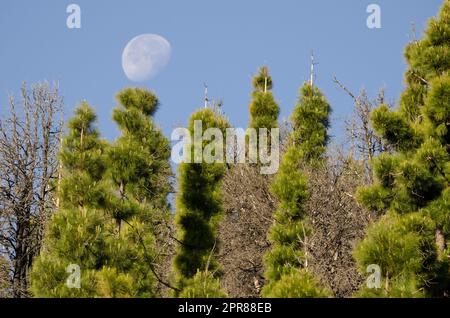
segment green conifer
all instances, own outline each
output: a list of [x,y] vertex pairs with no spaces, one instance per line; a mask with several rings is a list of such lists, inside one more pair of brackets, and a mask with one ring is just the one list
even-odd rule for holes
[[[119,105],[113,112],[113,119],[118,124],[121,135],[108,150],[108,175],[111,181],[112,194],[109,201],[109,212],[115,220],[118,244],[116,252],[117,264],[121,266],[121,270],[129,274],[134,291],[137,296],[160,296],[160,286],[155,285],[156,279],[160,279],[156,264],[163,261],[157,256],[164,253],[163,248],[167,244],[166,228],[170,221],[169,207],[167,197],[171,188],[170,182],[171,172],[169,163],[170,151],[169,141],[155,125],[152,118],[158,107],[158,100],[155,94],[145,89],[139,88],[127,88],[116,94]],[[114,277],[114,273],[110,272],[110,277]]]
[[438,17],[430,20],[423,39],[409,44],[406,49],[405,56],[409,66],[405,78],[407,87],[402,95],[399,109],[392,111],[382,105],[372,113],[371,120],[376,131],[396,150],[394,154],[382,154],[373,162],[377,181],[374,185],[360,189],[358,193],[359,200],[368,208],[378,212],[382,218],[368,229],[367,236],[356,248],[355,257],[363,274],[369,264],[378,264],[382,270],[383,285],[376,289],[362,288],[358,296],[379,296],[384,297],[413,296],[441,296],[448,291],[449,285],[448,258],[449,252],[447,245],[449,236],[450,212],[449,205],[450,195],[450,75],[450,1],[445,0]]
[[268,282],[263,290],[263,295],[267,297],[325,297],[328,293],[325,289],[320,287],[305,267],[305,241],[310,231],[304,205],[308,197],[308,180],[303,170],[306,165],[317,165],[323,158],[328,139],[327,130],[329,123],[330,106],[321,92],[307,82],[301,89],[299,102],[296,106],[291,117],[293,130],[289,138],[289,145],[283,157],[278,174],[272,184],[272,191],[280,203],[274,215],[275,221],[269,232],[269,239],[272,244],[272,248],[265,256],[266,278]]
[[[253,79],[253,84],[254,90],[252,93],[252,99],[249,107],[250,117],[250,121],[248,127],[257,129],[264,128],[269,129],[278,127],[278,123],[279,107],[275,100],[271,90],[273,85],[271,76],[269,74],[268,68],[265,66],[260,68],[259,72]],[[269,132],[268,135],[270,139]]]
[[[218,277],[219,269],[214,256],[218,247],[217,236],[217,227],[222,215],[221,182],[226,171],[226,163],[205,163],[204,158],[199,162],[188,162],[180,164],[179,168],[178,185],[179,190],[176,199],[176,215],[175,219],[178,232],[178,241],[180,242],[174,262],[174,266],[177,274],[176,280],[181,291],[180,296],[205,297],[221,297],[225,295],[218,288],[218,284],[214,277]],[[188,131],[194,136],[195,121],[200,121],[203,133],[209,128],[218,128],[225,137],[225,131],[229,126],[228,121],[222,116],[209,108],[205,108],[194,113],[189,120]],[[191,146],[191,159],[195,159],[196,155],[194,150],[195,142]],[[200,144],[202,152],[211,141],[204,141]],[[214,139],[218,144],[225,157],[225,151],[223,144],[218,140]]]
[[[60,207],[49,222],[42,250],[40,254],[35,261],[30,276],[32,294],[38,297],[89,297],[98,296],[97,286],[97,276],[101,269],[110,262],[109,247],[109,233],[112,229],[111,224],[104,212],[107,195],[106,187],[102,179],[106,170],[105,155],[106,143],[99,139],[99,134],[93,125],[96,118],[94,111],[85,102],[76,109],[74,117],[68,123],[69,131],[63,140],[60,158],[62,169],[62,177],[58,194]],[[66,283],[70,275],[70,264],[79,265],[81,282],[80,288]]]
[[[59,194],[60,208],[49,223],[42,252],[35,263],[31,275],[33,295],[40,297],[152,297],[161,295],[158,272],[155,268],[159,261],[158,256],[163,223],[169,221],[167,197],[170,187],[169,178],[171,174],[168,161],[170,150],[168,141],[154,125],[150,117],[156,111],[157,99],[154,94],[143,89],[126,89],[118,94],[119,107],[114,110],[114,118],[119,125],[122,134],[111,147],[99,138],[99,133],[94,127],[95,113],[85,102],[76,110],[75,115],[69,122],[69,134],[64,138],[61,153],[62,174]],[[72,286],[66,282],[72,276],[67,271],[73,264],[79,268],[80,286]]]

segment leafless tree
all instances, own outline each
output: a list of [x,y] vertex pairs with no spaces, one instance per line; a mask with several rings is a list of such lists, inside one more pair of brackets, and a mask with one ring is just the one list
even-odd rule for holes
[[366,90],[361,90],[359,96],[354,95],[348,88],[335,77],[334,78],[334,82],[348,94],[352,99],[354,103],[354,110],[351,118],[346,121],[346,129],[348,140],[350,144],[350,154],[354,156],[354,159],[358,160],[363,163],[365,170],[365,174],[369,182],[373,182],[372,159],[378,154],[385,151],[389,151],[389,147],[375,132],[370,123],[370,116],[372,111],[378,106],[382,104],[386,104],[384,90],[381,89],[376,99],[372,101],[368,96]]
[[[218,240],[220,247],[218,256],[223,274],[221,281],[228,295],[232,297],[260,297],[260,292],[264,282],[263,256],[268,251],[270,244],[267,238],[267,233],[273,221],[273,214],[276,208],[276,200],[269,190],[273,176],[260,174],[260,167],[246,163],[231,165],[225,176],[222,187],[224,211],[224,218],[220,224]],[[280,125],[280,152],[285,150],[291,127],[289,121],[283,120]],[[239,152],[244,150],[238,147],[227,150],[234,152],[236,157]]]
[[268,229],[272,223],[272,215],[276,208],[276,202],[269,190],[271,177],[260,174],[259,167],[246,164],[237,164],[226,173],[222,189],[225,214],[219,230],[220,253],[219,258],[223,272],[222,285],[230,297],[260,297],[260,290],[264,283],[263,257],[270,246],[267,236]]
[[310,195],[305,207],[312,230],[312,234],[308,238],[308,269],[317,277],[332,291],[335,297],[349,297],[358,289],[363,279],[358,273],[352,253],[355,242],[363,237],[365,229],[374,217],[360,206],[354,196],[356,189],[368,181],[364,173],[365,166],[360,162],[354,161],[339,149],[332,151],[328,157],[328,162],[317,168],[313,169],[305,167],[304,171],[307,175]]
[[0,257],[7,261],[7,276],[10,280],[11,289],[7,294],[13,297],[27,297],[28,293],[27,278],[34,256],[39,253],[44,233],[46,220],[53,209],[52,193],[57,185],[58,162],[57,158],[62,130],[62,110],[63,104],[56,84],[50,87],[47,83],[35,84],[29,90],[24,83],[21,88],[21,99],[17,102],[12,95],[9,99],[9,113],[0,119]]

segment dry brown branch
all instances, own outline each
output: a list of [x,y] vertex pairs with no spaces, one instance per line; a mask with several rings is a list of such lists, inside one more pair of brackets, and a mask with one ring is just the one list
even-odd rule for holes
[[262,258],[270,245],[267,239],[267,231],[272,222],[272,215],[276,207],[276,202],[268,189],[271,177],[260,175],[258,167],[245,164],[238,164],[228,171],[223,183],[224,205],[225,215],[219,230],[220,254],[218,258],[223,271],[222,282],[223,286],[230,297],[259,297],[261,287],[264,283]]
[[333,157],[321,169],[307,170],[308,180],[310,191],[310,197],[306,205],[306,209],[312,229],[312,235],[308,238],[309,258],[309,270],[333,291],[335,297],[349,297],[357,290],[362,280],[356,268],[352,253],[354,243],[364,236],[364,231],[371,219],[370,215],[358,204],[353,195],[356,189],[366,181],[359,172],[363,168],[343,158]]
[[365,90],[362,89],[358,97],[350,91],[347,87],[334,76],[333,81],[345,92],[351,97],[354,103],[354,109],[351,119],[346,121],[346,129],[348,141],[350,142],[350,152],[354,159],[358,160],[364,164],[364,172],[369,183],[372,183],[374,178],[372,166],[372,160],[381,152],[389,151],[389,147],[375,132],[371,124],[370,119],[372,111],[380,104],[385,104],[384,90],[381,89],[375,101],[369,99]]

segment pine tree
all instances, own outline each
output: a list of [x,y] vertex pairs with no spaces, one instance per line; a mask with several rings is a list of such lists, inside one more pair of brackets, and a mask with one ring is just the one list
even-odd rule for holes
[[[161,295],[160,277],[155,265],[159,262],[160,243],[164,236],[163,229],[169,220],[167,197],[170,187],[169,178],[171,174],[168,161],[170,150],[168,141],[154,125],[150,117],[156,110],[158,102],[155,95],[143,89],[126,89],[117,95],[121,105],[114,110],[114,117],[122,132],[122,136],[111,146],[99,139],[99,132],[93,127],[96,116],[92,109],[85,103],[80,106],[69,123],[69,134],[64,138],[61,152],[62,176],[59,194],[60,209],[53,217],[48,227],[44,247],[33,268],[31,275],[33,295],[40,297],[152,297]],[[73,264],[79,269],[80,285],[74,287],[67,283]]]
[[362,288],[358,296],[398,297],[421,296],[442,296],[449,288],[448,250],[447,243],[450,233],[450,186],[450,75],[450,1],[445,0],[438,17],[430,20],[423,39],[409,44],[404,53],[409,66],[405,78],[407,86],[401,97],[400,106],[397,110],[391,111],[384,104],[373,111],[371,118],[374,128],[395,150],[394,154],[382,154],[374,162],[374,169],[377,179],[374,185],[360,189],[358,195],[359,201],[368,208],[379,213],[382,218],[368,229],[367,236],[356,248],[355,257],[363,274],[370,263],[380,265],[383,283],[378,289]]
[[[157,255],[164,254],[164,247],[167,239],[165,235],[170,219],[167,197],[171,188],[170,182],[171,172],[169,163],[170,151],[169,142],[155,125],[152,118],[158,107],[158,100],[155,94],[145,89],[139,88],[127,88],[117,94],[119,105],[113,112],[113,119],[117,123],[122,134],[108,150],[108,175],[111,181],[112,195],[110,199],[109,210],[116,223],[115,230],[119,243],[116,252],[117,258],[117,264],[121,266],[121,270],[129,274],[135,294],[139,296],[159,296],[161,286],[155,286],[155,279],[161,280],[160,275],[155,265],[162,261]],[[112,271],[109,276],[115,277]]]
[[184,286],[179,295],[180,298],[224,298],[228,296],[221,288],[220,284],[220,280],[211,273],[207,271],[198,271],[193,278],[189,279],[185,282]]
[[[110,221],[104,211],[107,195],[106,187],[102,179],[106,170],[105,155],[106,143],[99,139],[99,134],[94,125],[96,117],[94,112],[85,102],[76,109],[74,117],[68,123],[69,131],[63,140],[60,158],[62,169],[62,178],[58,194],[60,206],[49,222],[42,250],[35,262],[30,275],[31,279],[31,292],[38,297],[87,297],[98,296],[96,285],[98,272],[110,262],[108,235],[112,229]],[[66,272],[72,263],[80,267],[81,288],[73,288],[66,282],[70,274]]]
[[328,138],[327,132],[330,108],[329,104],[319,90],[306,83],[301,89],[300,101],[296,106],[291,117],[293,130],[289,139],[289,146],[283,156],[279,171],[272,185],[272,191],[279,202],[278,208],[274,215],[275,221],[269,232],[269,239],[272,244],[272,248],[265,256],[266,278],[268,282],[263,290],[263,295],[267,297],[325,297],[328,293],[325,289],[320,287],[311,274],[307,272],[306,267],[305,242],[310,231],[304,205],[308,197],[308,180],[303,170],[306,165],[317,165],[323,158]]
[[266,66],[260,68],[259,73],[254,77],[253,82],[254,90],[252,94],[252,100],[249,107],[250,113],[250,119],[249,128],[274,128],[278,126],[277,121],[279,113],[279,107],[275,101],[271,91],[272,87],[272,79]]
[[[178,232],[178,241],[180,242],[174,262],[177,284],[181,291],[177,296],[202,297],[223,297],[224,293],[218,289],[219,285],[216,279],[219,273],[219,267],[214,257],[218,247],[217,238],[217,227],[222,215],[221,188],[221,182],[226,171],[226,165],[220,162],[206,163],[203,158],[202,162],[186,163],[180,164],[179,169],[178,185],[179,189],[176,200],[176,215],[175,220]],[[216,113],[209,108],[205,108],[194,113],[189,120],[188,131],[194,136],[195,121],[200,121],[203,133],[209,128],[218,128],[225,136],[225,131],[229,126],[228,121],[222,116]],[[225,150],[219,139],[212,142],[203,141],[201,147],[203,153],[207,144],[217,141],[221,152]],[[191,144],[191,158],[195,159],[195,145]]]
[[313,165],[314,163],[321,162],[324,156],[329,138],[327,131],[329,127],[329,116],[331,109],[323,94],[316,87],[312,87],[308,82],[300,90],[301,98],[300,102],[294,110],[292,116],[292,132],[291,141],[296,145],[298,145],[298,149],[301,153],[301,158],[306,162]]
[[[273,84],[268,68],[265,66],[260,68],[259,72],[253,79],[253,84],[254,90],[252,93],[252,99],[249,107],[250,117],[250,121],[248,127],[256,129],[264,128],[269,129],[278,127],[279,106],[277,104],[271,91]],[[268,139],[270,143],[270,134],[268,130]],[[258,135],[257,147],[259,144],[259,133]]]

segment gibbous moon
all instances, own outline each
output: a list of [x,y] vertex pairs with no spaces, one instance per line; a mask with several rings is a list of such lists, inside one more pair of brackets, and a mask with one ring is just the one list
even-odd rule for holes
[[154,34],[143,34],[132,38],[125,47],[122,54],[122,66],[126,75],[131,81],[140,82],[150,79],[157,75],[169,63],[171,52],[171,45],[164,37]]

